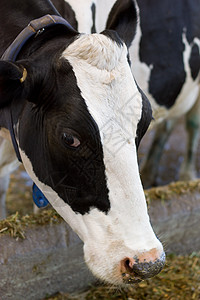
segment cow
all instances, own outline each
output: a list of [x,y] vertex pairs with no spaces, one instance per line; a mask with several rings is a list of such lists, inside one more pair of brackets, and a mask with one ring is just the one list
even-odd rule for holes
[[[200,59],[200,21],[199,17],[200,9],[200,3],[196,0],[178,0],[175,3],[169,0],[160,1],[152,0],[137,0],[136,4],[139,16],[136,31],[136,35],[129,49],[130,59],[133,62],[132,67],[132,71],[138,83],[149,99],[152,105],[154,121],[151,124],[151,128],[154,127],[155,135],[149,152],[141,168],[142,181],[145,187],[152,186],[156,181],[156,177],[158,170],[159,162],[165,144],[174,127],[181,116],[186,116],[186,129],[188,137],[185,158],[181,167],[180,174],[180,179],[185,180],[192,180],[197,178],[196,163],[197,148],[199,139],[200,119],[199,81]],[[90,32],[100,32],[108,26],[114,17],[116,7],[119,6],[126,8],[126,3],[133,1],[99,0],[78,1],[72,0],[53,0],[59,11],[65,16],[66,6],[71,9],[71,21],[79,31]],[[126,14],[130,16],[131,12],[127,10]]]
[[[200,91],[199,86],[200,72],[200,5],[199,1],[193,0],[178,1],[174,2],[167,0],[157,2],[153,0],[149,1],[143,0],[137,0],[140,13],[140,23],[138,23],[137,36],[133,42],[132,46],[131,57],[138,58],[135,67],[136,72],[133,72],[139,84],[144,90],[150,100],[153,110],[156,130],[153,142],[141,172],[143,183],[147,188],[156,182],[156,177],[163,148],[169,136],[180,117],[185,115],[187,137],[187,145],[184,160],[180,169],[180,180],[193,180],[197,178],[196,161],[197,151],[199,139],[200,119]],[[155,17],[148,18],[150,15]]]
[[[117,285],[132,284],[160,273],[165,263],[165,255],[162,244],[155,235],[149,219],[146,202],[139,174],[137,158],[137,147],[152,118],[152,113],[148,100],[136,82],[131,72],[128,48],[135,34],[137,15],[135,3],[131,1],[125,1],[126,11],[121,5],[115,6],[115,15],[109,25],[100,33],[81,33],[62,18],[49,0],[2,0],[0,15],[1,40],[0,53],[0,133],[2,137],[1,150],[1,179],[7,183],[9,174],[21,161],[33,181],[55,209],[79,236],[84,244],[84,258],[89,268],[95,276],[106,282]],[[73,18],[70,7],[67,5],[69,15]],[[126,13],[128,9],[130,18]]]

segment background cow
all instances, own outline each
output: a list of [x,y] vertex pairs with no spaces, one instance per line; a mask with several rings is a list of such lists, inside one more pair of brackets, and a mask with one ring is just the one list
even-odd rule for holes
[[[152,104],[154,120],[152,124],[156,130],[155,137],[148,155],[143,163],[142,172],[143,183],[147,187],[154,183],[158,169],[159,163],[164,146],[177,121],[181,116],[186,115],[186,126],[188,137],[186,152],[184,161],[181,167],[180,178],[186,180],[197,178],[196,166],[196,155],[199,138],[200,118],[199,81],[200,59],[200,21],[199,17],[200,11],[200,3],[196,0],[179,0],[175,2],[168,0],[161,1],[151,0],[138,0],[136,5],[138,5],[139,20],[136,31],[136,36],[130,48],[130,56],[132,63],[132,71],[139,84],[148,96]],[[67,19],[66,7],[71,8],[71,22],[79,31],[90,32],[99,32],[111,24],[115,15],[115,11],[117,7],[123,8],[126,13],[127,18],[131,18],[131,12],[127,9],[130,2],[135,2],[132,0],[96,0],[82,1],[68,0],[64,2],[63,0],[53,0],[60,11]],[[127,27],[127,35],[132,33]]]
[[[4,56],[0,63],[0,132],[7,141],[1,144],[3,156],[1,162],[1,170],[6,182],[9,172],[16,167],[16,157],[9,154],[14,148],[19,160],[21,159],[27,172],[57,211],[69,224],[84,242],[84,256],[89,267],[96,276],[113,284],[133,283],[154,276],[162,269],[165,259],[162,245],[153,232],[148,216],[146,203],[138,169],[136,147],[147,128],[152,118],[151,110],[147,99],[137,85],[131,73],[127,48],[134,37],[136,24],[136,7],[132,1],[124,1],[126,9],[131,13],[129,18],[121,5],[115,7],[113,19],[101,34],[80,34],[67,23],[59,18],[56,10],[48,0],[2,0],[0,16],[1,39],[0,54]],[[5,51],[17,36],[26,27],[19,39],[23,42],[23,47],[15,41],[11,49]],[[112,30],[117,30],[124,42],[120,39],[118,34]],[[72,12],[67,4],[68,14]],[[11,61],[4,58],[12,57]],[[26,42],[22,39],[26,35]],[[27,30],[31,37],[26,34]]]

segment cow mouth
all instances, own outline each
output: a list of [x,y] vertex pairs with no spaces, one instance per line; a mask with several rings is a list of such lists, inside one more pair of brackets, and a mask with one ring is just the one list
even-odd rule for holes
[[122,273],[123,283],[127,284],[131,285],[129,284],[134,284],[139,283],[143,280],[142,279],[136,276],[128,274],[129,273]]

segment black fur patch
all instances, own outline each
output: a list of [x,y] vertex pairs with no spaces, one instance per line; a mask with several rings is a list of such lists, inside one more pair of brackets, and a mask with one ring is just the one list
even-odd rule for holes
[[58,11],[61,15],[61,16],[67,20],[75,30],[78,30],[78,24],[75,15],[75,13],[72,8],[70,4],[63,0],[52,0],[52,2],[55,6]]
[[148,99],[141,89],[138,87],[139,90],[141,94],[142,98],[142,113],[141,118],[137,126],[136,136],[135,143],[136,141],[136,146],[138,149],[141,140],[144,135],[146,132],[149,126],[151,121],[152,121],[152,111],[150,103]]
[[96,27],[95,23],[96,19],[96,5],[93,3],[91,7],[92,15],[93,25],[91,29],[91,33],[96,33]]
[[[88,213],[91,208],[97,208],[104,212],[108,212],[110,206],[106,181],[102,147],[98,127],[89,112],[79,90],[71,65],[63,59],[59,64],[55,61],[49,67],[41,68],[35,72],[35,66],[32,72],[31,83],[33,90],[37,90],[34,101],[32,92],[25,97],[30,101],[25,107],[20,121],[19,132],[19,139],[20,147],[26,154],[32,163],[34,171],[39,180],[52,188],[65,202],[69,204],[74,211],[83,214]],[[77,149],[70,147],[63,143],[62,135],[69,132],[80,140],[80,145]],[[39,72],[42,72],[41,76],[35,75]],[[42,79],[39,85],[38,78]],[[34,82],[34,76],[36,76],[36,82]],[[43,62],[46,67],[47,61]]]
[[195,43],[192,48],[191,54],[189,62],[191,70],[191,74],[194,81],[196,79],[199,73],[200,69],[200,57],[199,48]]
[[122,40],[126,43],[127,47],[130,47],[131,44],[135,35],[137,19],[137,14],[135,4],[133,0],[117,0],[110,11],[106,25],[106,29],[115,30],[119,35]]
[[117,32],[113,30],[105,30],[102,32],[100,33],[106,36],[118,44],[119,46],[123,46],[123,43],[119,36]]

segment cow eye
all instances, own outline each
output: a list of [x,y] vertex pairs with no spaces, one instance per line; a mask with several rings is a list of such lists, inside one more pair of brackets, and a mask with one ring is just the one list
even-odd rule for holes
[[65,133],[62,134],[62,139],[64,143],[67,147],[74,148],[76,148],[80,146],[80,140],[75,136],[71,134]]

